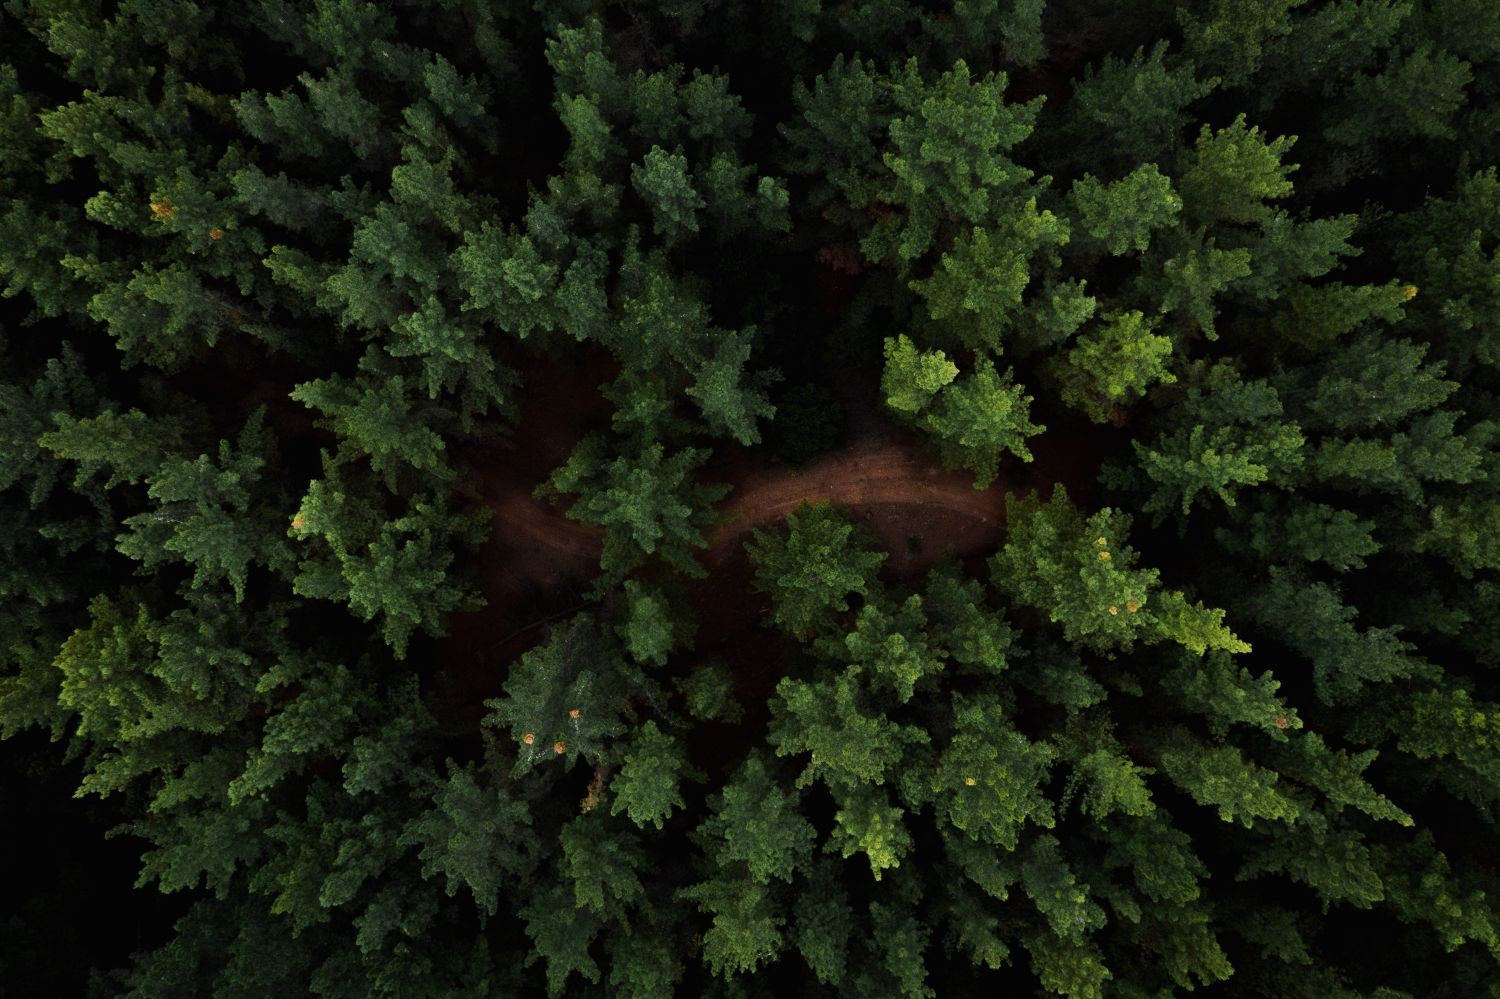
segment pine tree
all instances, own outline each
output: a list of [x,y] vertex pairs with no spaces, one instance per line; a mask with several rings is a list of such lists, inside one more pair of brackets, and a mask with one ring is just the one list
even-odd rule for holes
[[1151,492],[1142,507],[1160,521],[1173,514],[1187,516],[1204,492],[1233,507],[1240,488],[1288,477],[1303,464],[1304,437],[1297,423],[1282,420],[1283,408],[1275,388],[1263,381],[1245,381],[1228,365],[1199,366],[1193,371],[1184,402],[1172,412],[1177,425],[1150,442],[1132,441],[1139,465],[1134,473],[1105,472],[1114,481],[1123,483],[1134,477],[1151,482]]
[[1264,219],[1267,211],[1264,201],[1282,198],[1291,193],[1293,184],[1285,178],[1298,167],[1281,162],[1296,139],[1285,135],[1269,143],[1262,138],[1258,127],[1246,127],[1245,116],[1240,114],[1228,127],[1216,131],[1203,126],[1179,182],[1185,214],[1190,221],[1201,223],[1225,222],[1252,223]]
[[756,586],[773,597],[772,621],[792,633],[803,634],[827,621],[829,615],[849,610],[848,595],[869,596],[875,583],[874,575],[887,556],[864,549],[856,529],[825,503],[802,506],[787,517],[787,536],[756,530],[746,548],[756,566]]
[[440,634],[446,612],[476,608],[476,594],[448,573],[456,545],[476,545],[484,538],[487,514],[474,510],[450,510],[444,495],[413,497],[400,515],[387,519],[368,483],[343,471],[337,459],[324,453],[324,478],[312,481],[286,532],[303,546],[293,587],[299,596],[348,602],[352,612],[367,621],[380,617],[383,637],[402,658],[413,630]]
[[1027,437],[1043,432],[1045,427],[1029,422],[1029,407],[1033,398],[1012,381],[1012,372],[998,375],[992,361],[981,359],[973,371],[945,387],[919,422],[920,427],[933,436],[939,456],[947,467],[973,471],[977,490],[985,488],[996,478],[1002,453],[1008,451],[1024,461],[1031,461],[1032,455],[1025,442]]
[[1256,67],[1264,47],[1292,30],[1291,12],[1307,0],[1259,0],[1246,4],[1235,4],[1222,0],[1212,0],[1202,12],[1182,10],[1177,17],[1183,29],[1186,50],[1190,57],[1224,74],[1225,85],[1239,85]]
[[1007,496],[1008,540],[990,561],[993,584],[1019,602],[1043,610],[1053,622],[1062,623],[1066,639],[1101,650],[1130,646],[1137,637],[1149,642],[1175,641],[1201,655],[1209,647],[1238,652],[1250,650],[1220,623],[1224,612],[1191,605],[1180,591],[1159,591],[1158,570],[1133,568],[1139,555],[1126,544],[1131,518],[1107,507],[1086,518],[1069,500],[1065,489],[1058,485],[1050,501],[1043,505],[1034,494],[1022,500]]
[[1086,175],[1073,186],[1071,196],[1088,236],[1100,242],[1110,255],[1119,256],[1131,251],[1144,252],[1150,247],[1152,230],[1174,225],[1182,209],[1182,199],[1174,192],[1170,178],[1162,174],[1155,164],[1147,163],[1123,178],[1110,184],[1103,184],[1091,175]]
[[973,702],[954,702],[954,737],[942,754],[931,788],[939,796],[940,808],[952,825],[973,839],[1015,850],[1019,834],[1027,823],[1050,829],[1055,823],[1053,808],[1039,790],[1056,755],[1050,746],[1034,744],[1013,728],[999,703],[980,699]]
[[684,802],[678,789],[680,772],[685,765],[681,749],[670,735],[662,733],[653,721],[647,721],[640,729],[631,748],[623,752],[623,767],[611,786],[615,795],[612,815],[624,811],[633,822],[642,827],[649,823],[660,829],[674,808],[683,808]]
[[688,575],[702,574],[690,551],[706,544],[703,533],[707,520],[707,506],[727,493],[727,486],[704,486],[690,479],[691,471],[705,459],[706,451],[688,448],[668,455],[661,444],[646,445],[638,455],[607,460],[604,441],[598,437],[585,440],[545,485],[543,492],[551,494],[578,493],[580,498],[567,512],[570,518],[604,527],[606,534],[601,570],[616,577],[644,563],[649,556],[656,556]]
[[960,370],[940,351],[919,351],[908,337],[902,335],[885,341],[886,364],[882,380],[882,389],[887,407],[904,414],[915,414],[921,412],[937,393],[957,377]]
[[447,895],[454,896],[461,887],[470,891],[481,912],[492,916],[497,910],[499,889],[507,875],[514,877],[526,870],[531,861],[527,835],[530,819],[524,804],[511,799],[503,788],[481,788],[471,769],[460,768],[450,759],[448,779],[436,781],[432,793],[434,808],[415,819],[401,834],[400,846],[417,846],[425,878],[440,874],[446,884]]
[[877,197],[904,212],[875,225],[861,247],[873,260],[913,261],[932,246],[939,218],[947,215],[975,225],[996,217],[1005,206],[999,197],[1026,183],[1032,173],[1010,161],[1004,152],[1030,134],[1035,105],[1006,105],[1002,99],[1007,80],[1003,74],[988,74],[975,83],[968,66],[960,60],[931,86],[924,84],[915,62],[908,62],[888,84],[897,114],[888,124],[892,150],[882,158],[891,175]]
[[1165,368],[1173,349],[1171,338],[1154,334],[1141,312],[1132,312],[1102,316],[1103,322],[1078,337],[1073,348],[1064,357],[1058,376],[1063,385],[1061,398],[1082,410],[1096,422],[1103,422],[1122,412],[1122,407],[1135,401],[1155,383],[1172,384],[1177,378]]
[[1168,45],[1164,40],[1155,44],[1148,55],[1142,46],[1127,61],[1110,54],[1084,71],[1078,79],[1058,134],[1074,148],[1062,154],[1074,160],[1083,152],[1082,143],[1103,132],[1104,141],[1090,144],[1088,155],[1116,168],[1121,175],[1143,163],[1160,163],[1172,157],[1180,147],[1190,119],[1185,110],[1217,87],[1222,77],[1210,76],[1200,79],[1195,63],[1178,58],[1168,61]]
[[581,758],[597,766],[616,762],[615,742],[638,716],[631,699],[648,704],[657,698],[654,686],[638,670],[626,662],[615,640],[586,614],[562,623],[545,642],[520,658],[503,686],[506,696],[484,702],[490,710],[483,723],[487,726],[507,729],[515,754],[514,774],[522,774],[559,758],[568,768]]

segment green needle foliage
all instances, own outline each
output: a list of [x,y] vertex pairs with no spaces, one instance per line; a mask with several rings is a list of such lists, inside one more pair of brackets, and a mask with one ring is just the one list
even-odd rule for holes
[[849,609],[848,595],[868,595],[876,572],[887,557],[883,553],[866,550],[859,531],[826,503],[800,507],[787,518],[787,534],[757,531],[746,547],[756,565],[756,586],[770,594],[773,601],[772,619],[780,626],[800,635],[832,615]]
[[22,996],[1030,996],[1142,999],[1179,995],[1500,999],[1500,4],[1481,0],[662,0],[361,3],[354,0],[6,0],[0,4],[0,726],[7,889],[0,896],[0,994]]

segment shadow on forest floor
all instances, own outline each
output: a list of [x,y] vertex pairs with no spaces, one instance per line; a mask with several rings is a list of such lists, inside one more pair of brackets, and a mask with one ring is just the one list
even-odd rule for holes
[[[881,574],[903,579],[934,565],[951,549],[962,559],[993,552],[1004,534],[1006,494],[1036,489],[1045,494],[1060,482],[1079,500],[1089,501],[1099,465],[1116,443],[1109,431],[1082,423],[1050,429],[1029,442],[1035,461],[1006,460],[990,489],[975,490],[971,474],[938,468],[917,436],[892,427],[797,470],[767,465],[746,449],[728,445],[717,452],[706,477],[733,486],[716,508],[718,518],[698,558],[708,576],[692,587],[688,600],[696,618],[695,658],[715,654],[738,660],[766,651],[747,639],[769,606],[765,598],[751,589],[752,570],[743,546],[752,530],[776,524],[803,502],[829,501],[867,529],[889,557]],[[466,715],[480,713],[482,699],[498,695],[507,665],[546,636],[545,623],[588,604],[583,595],[597,570],[603,531],[566,518],[564,508],[534,497],[534,491],[566,458],[583,431],[605,426],[613,407],[596,390],[615,376],[614,362],[605,352],[580,353],[568,361],[537,362],[528,377],[518,428],[500,453],[473,457],[474,487],[495,515],[489,540],[477,556],[485,609],[453,616],[439,650],[441,700]],[[760,672],[754,663],[744,662],[745,674]]]

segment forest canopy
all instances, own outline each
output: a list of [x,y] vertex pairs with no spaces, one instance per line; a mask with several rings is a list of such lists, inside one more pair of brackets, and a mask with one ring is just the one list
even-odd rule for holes
[[1500,998],[1500,5],[1487,0],[391,0],[2,0],[0,21],[0,809],[5,815],[0,996],[945,996],[1010,994],[1156,999],[1170,995]]

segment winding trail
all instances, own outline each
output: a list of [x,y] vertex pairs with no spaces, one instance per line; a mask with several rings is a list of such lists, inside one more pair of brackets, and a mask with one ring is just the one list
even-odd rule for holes
[[[826,501],[853,513],[871,513],[872,527],[886,548],[894,550],[922,533],[912,529],[934,514],[969,525],[993,541],[1002,537],[1007,493],[1004,476],[985,490],[975,489],[971,473],[937,468],[916,441],[886,441],[837,452],[801,470],[751,467],[730,478],[731,493],[715,507],[717,519],[700,558],[706,566],[718,562],[752,530],[778,523],[803,503]],[[558,507],[533,497],[534,486],[504,469],[484,477],[485,503],[495,512],[494,533],[509,539],[510,545],[533,556],[522,560],[550,559],[593,568],[601,553],[603,530],[566,518],[566,498]],[[1087,440],[1060,440],[1058,435],[1044,435],[1033,442],[1036,462],[1022,466],[1028,487],[1063,482],[1072,490],[1087,489],[1089,475],[1099,465],[1098,443]],[[873,518],[876,509],[891,515],[905,508],[906,517]],[[552,576],[560,566],[555,563],[541,576]]]
[[[832,455],[803,470],[764,473],[733,485],[733,492],[715,508],[718,518],[701,558],[710,563],[719,561],[724,551],[752,530],[778,522],[803,503],[827,501],[844,508],[891,506],[945,511],[983,524],[1004,522],[1004,491],[974,489],[969,474],[935,469],[910,447],[887,443],[876,449],[847,451]],[[538,552],[569,561],[580,560],[596,563],[601,551],[603,530],[567,518],[563,511],[535,498],[529,485],[509,481],[507,475],[496,475],[486,480],[485,500],[496,516],[494,529]]]
[[[962,558],[987,555],[1004,539],[1006,494],[1035,488],[1045,494],[1060,482],[1076,497],[1087,502],[1101,460],[1117,443],[1106,428],[1078,426],[1051,429],[1028,442],[1036,459],[1028,464],[1007,458],[989,489],[975,490],[971,473],[938,468],[918,437],[898,431],[872,436],[799,471],[767,466],[741,448],[725,447],[702,473],[703,480],[726,482],[732,490],[714,509],[717,517],[697,558],[708,572],[685,596],[698,622],[697,651],[720,651],[753,661],[755,637],[747,631],[765,611],[766,599],[749,585],[754,574],[743,544],[751,531],[778,523],[804,502],[828,501],[871,532],[876,545],[889,554],[882,573],[899,579],[927,569],[950,550]],[[539,379],[526,399],[518,428],[510,442],[474,459],[479,496],[495,513],[491,534],[478,559],[485,609],[452,617],[438,653],[456,702],[473,705],[496,691],[506,665],[544,635],[547,621],[586,602],[585,591],[597,572],[604,531],[565,517],[571,496],[554,503],[534,497],[535,486],[563,462],[583,428],[610,411],[578,391],[579,385],[601,384],[610,378],[605,361],[580,361],[572,378]]]
[[[734,633],[756,618],[760,601],[748,593],[750,571],[742,544],[753,530],[776,525],[802,503],[828,501],[871,532],[877,546],[889,553],[884,571],[899,578],[928,568],[951,549],[960,557],[989,553],[1004,537],[1006,495],[1016,484],[1050,493],[1051,484],[1063,481],[1074,495],[1087,492],[1102,455],[1096,437],[1049,433],[1033,440],[1034,463],[1012,462],[988,490],[976,490],[970,473],[936,468],[917,440],[883,440],[833,454],[805,469],[792,471],[742,463],[727,479],[733,490],[716,508],[717,519],[697,557],[709,576],[694,587],[690,600],[700,621],[700,637],[712,641]],[[576,603],[597,570],[604,531],[566,517],[567,497],[555,505],[534,497],[534,480],[509,462],[493,466],[479,482],[484,502],[496,513],[490,537],[479,557],[486,610],[455,617],[448,644],[467,649],[459,654],[506,662],[524,648],[496,648],[498,638],[509,638],[524,622],[541,620],[561,606]]]
[[[930,565],[950,547],[962,556],[993,549],[1004,529],[1004,490],[974,490],[970,475],[934,469],[915,443],[886,442],[836,453],[798,472],[745,465],[729,478],[733,490],[716,508],[717,519],[697,557],[708,573],[683,595],[697,623],[694,648],[703,653],[724,653],[745,661],[741,679],[754,689],[769,683],[768,665],[776,659],[767,643],[772,636],[747,633],[767,608],[766,597],[752,589],[753,568],[742,544],[753,530],[775,525],[804,502],[830,501],[873,534],[877,545],[889,552],[885,570],[902,576]],[[598,569],[604,531],[565,517],[568,496],[555,506],[533,496],[534,480],[510,462],[490,467],[478,482],[484,501],[495,513],[490,536],[478,558],[485,609],[449,618],[448,637],[440,643],[442,700],[464,712],[454,724],[457,731],[471,730],[483,700],[497,693],[506,665],[546,635],[545,625],[564,612],[587,604],[584,592]]]
[[[927,512],[943,511],[984,525],[1004,523],[1004,492],[974,489],[969,474],[936,469],[912,447],[888,442],[875,448],[846,451],[826,457],[815,465],[795,473],[765,473],[739,483],[718,509],[719,521],[710,535],[705,561],[717,561],[726,547],[734,545],[749,531],[779,522],[803,503],[826,501],[850,511],[878,507],[908,507]],[[910,533],[898,539],[886,538],[904,544]]]

